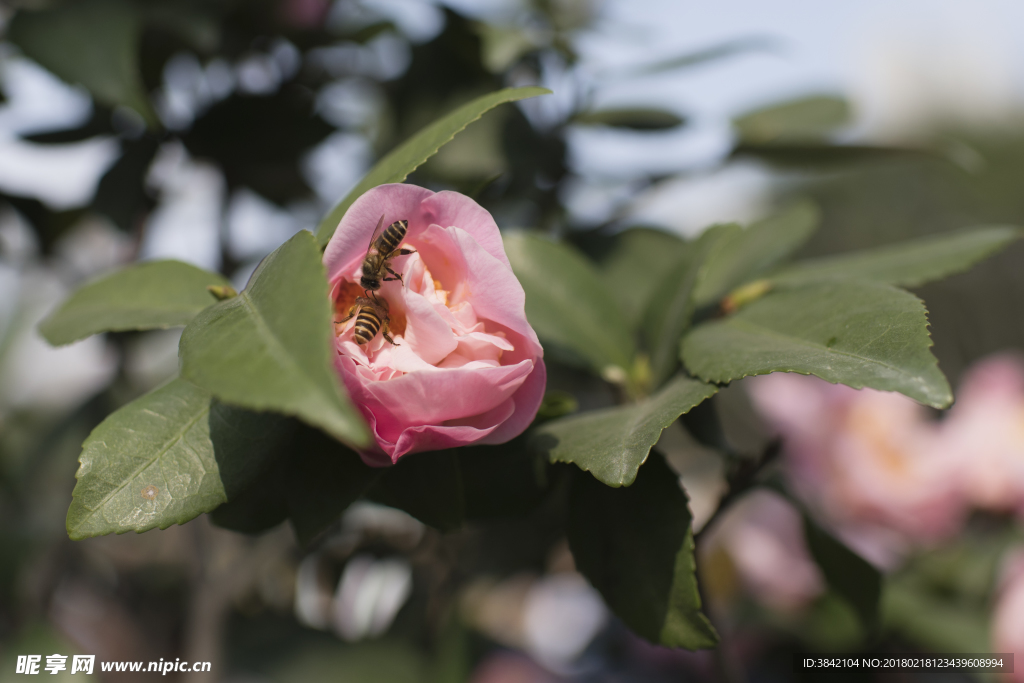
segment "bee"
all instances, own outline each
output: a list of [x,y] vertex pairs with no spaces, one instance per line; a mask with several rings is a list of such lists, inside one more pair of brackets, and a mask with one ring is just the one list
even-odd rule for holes
[[340,324],[346,322],[356,315],[354,331],[354,337],[357,344],[363,346],[373,340],[379,330],[381,331],[384,339],[393,345],[398,346],[389,334],[389,325],[390,321],[387,302],[376,298],[358,297],[350,308],[347,315],[341,320],[335,323]]
[[[414,250],[399,247],[408,230],[408,220],[399,220],[394,222],[378,235],[385,219],[382,215],[372,235],[366,256],[361,266],[362,274],[359,282],[366,292],[375,292],[380,289],[383,281],[402,281],[402,277],[391,268],[390,264],[391,260],[397,257],[415,253]],[[374,293],[373,298],[377,299]]]

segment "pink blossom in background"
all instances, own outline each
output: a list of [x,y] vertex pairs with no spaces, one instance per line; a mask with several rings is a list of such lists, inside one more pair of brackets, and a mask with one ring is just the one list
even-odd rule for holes
[[724,515],[721,521],[712,529],[704,552],[714,552],[716,548],[722,548],[729,555],[744,587],[761,603],[785,611],[798,611],[824,592],[824,580],[806,545],[801,515],[792,505],[778,494],[767,491],[757,491],[746,496]]
[[756,407],[785,441],[787,473],[794,488],[842,539],[879,566],[894,566],[912,543],[935,543],[956,534],[967,514],[955,454],[941,445],[942,438],[924,408],[902,395],[865,389],[858,390],[802,375],[780,373],[751,379],[747,386]]
[[280,6],[280,13],[285,22],[292,27],[309,30],[319,27],[325,19],[330,8],[329,0],[283,0]]
[[988,358],[975,364],[965,376],[956,394],[957,401],[939,428],[943,447],[954,453],[961,465],[961,483],[966,497],[977,507],[997,511],[1014,511],[1024,517],[1024,363],[1019,356],[1005,354]]
[[523,432],[536,415],[547,382],[542,349],[524,314],[525,295],[508,262],[498,228],[490,214],[471,199],[456,192],[434,192],[409,184],[388,184],[367,191],[347,211],[323,255],[339,320],[363,291],[357,282],[373,231],[383,213],[385,226],[396,220],[408,220],[408,231],[404,244],[417,252],[394,260],[391,267],[405,280],[385,282],[377,295],[389,304],[394,347],[379,334],[364,347],[353,340],[354,319],[336,327],[337,367],[350,395],[365,417],[375,437],[377,448],[361,455],[369,465],[390,465],[406,454],[477,443],[490,444],[503,443]]
[[1024,550],[1020,549],[1010,553],[1003,563],[1000,586],[992,620],[992,651],[999,653],[1015,653],[1015,674],[1008,674],[1006,680],[1018,683],[1024,683],[1024,666],[1021,666],[1021,660],[1024,656]]

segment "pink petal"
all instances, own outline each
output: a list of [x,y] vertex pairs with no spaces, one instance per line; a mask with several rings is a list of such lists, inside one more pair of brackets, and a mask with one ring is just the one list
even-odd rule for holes
[[456,226],[468,232],[490,255],[510,269],[509,263],[505,255],[499,230],[490,214],[469,197],[455,192],[434,193],[424,188],[406,184],[385,184],[373,188],[362,195],[354,202],[340,222],[325,251],[324,260],[329,281],[333,282],[344,273],[349,273],[359,266],[366,253],[374,229],[383,213],[385,226],[397,220],[409,220],[407,241],[415,243],[417,236],[430,225]]
[[369,411],[375,414],[378,420],[378,433],[387,440],[394,441],[402,429],[411,425],[438,424],[479,414],[492,409],[512,396],[533,370],[533,361],[523,361],[515,365],[481,369],[439,369],[410,373],[382,382],[350,382],[346,372],[346,384],[356,403],[364,412]]
[[458,342],[449,325],[435,309],[434,305],[423,296],[405,289],[404,294],[406,321],[404,339],[410,350],[430,365],[436,365],[457,348]]
[[522,433],[535,418],[543,397],[546,385],[546,366],[539,356],[535,361],[534,369],[512,397],[515,404],[515,412],[492,432],[478,442],[482,444],[498,444],[506,442]]
[[350,272],[359,265],[366,254],[375,227],[383,213],[385,227],[396,220],[410,219],[410,233],[413,227],[413,217],[419,215],[419,205],[433,194],[430,190],[412,185],[398,184],[376,186],[362,195],[350,207],[339,224],[324,253],[324,261],[329,282],[334,282],[341,274]]

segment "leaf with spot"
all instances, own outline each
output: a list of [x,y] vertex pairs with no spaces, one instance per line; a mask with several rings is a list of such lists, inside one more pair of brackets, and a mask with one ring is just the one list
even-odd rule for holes
[[344,392],[333,364],[332,314],[325,272],[314,236],[302,230],[261,262],[243,293],[209,307],[190,322],[183,333],[179,347],[182,376],[227,402],[255,410],[268,410],[295,416],[356,447],[367,444],[369,436],[365,425]]
[[803,261],[797,263],[772,276],[771,281],[775,286],[786,287],[841,280],[862,280],[908,287],[913,287],[963,271],[1001,250],[1021,237],[1021,229],[1010,225],[975,228],[917,239],[889,246]]
[[679,376],[666,385],[662,390],[639,403],[583,413],[545,423],[536,430],[531,441],[532,447],[547,456],[551,462],[574,463],[581,469],[589,472],[607,486],[630,486],[636,478],[638,471],[663,431],[683,414],[717,392],[716,386],[687,377]]
[[886,285],[851,281],[828,283],[774,292],[748,305],[733,316],[696,326],[682,342],[682,360],[690,371],[709,382],[724,383],[748,376],[779,372],[796,372],[855,387],[899,392],[934,408],[945,408],[953,401],[950,387],[931,352],[924,303],[908,292]]
[[692,516],[678,477],[668,466],[661,455],[656,453],[639,473],[634,484],[627,488],[609,488],[589,475],[577,471],[573,473],[569,497],[568,540],[577,568],[601,594],[611,609],[636,634],[656,644],[693,650],[714,647],[718,640],[715,630],[702,612],[695,571],[694,544],[691,527]]
[[72,502],[67,515],[67,532],[75,540],[112,533],[139,532],[181,524],[212,510],[243,489],[261,472],[288,434],[280,417],[255,414],[211,400],[210,393],[179,378],[112,413],[92,432],[83,445]]
[[470,124],[498,105],[522,99],[550,93],[548,89],[537,87],[521,87],[504,89],[475,99],[425,127],[386,155],[370,171],[328,214],[319,224],[316,235],[321,248],[328,243],[341,219],[355,200],[368,190],[381,184],[402,182],[411,173]]
[[596,372],[601,373],[610,367],[629,368],[635,351],[635,345],[625,320],[596,266],[580,253],[568,245],[557,243],[533,234],[515,233],[505,237],[504,244],[510,263],[526,294],[526,316],[541,340],[569,350],[586,361]]
[[136,264],[82,286],[39,324],[39,331],[53,345],[68,344],[100,332],[157,329],[185,325],[199,312],[217,301],[208,288],[229,285],[228,281],[219,275],[179,261],[168,260]]

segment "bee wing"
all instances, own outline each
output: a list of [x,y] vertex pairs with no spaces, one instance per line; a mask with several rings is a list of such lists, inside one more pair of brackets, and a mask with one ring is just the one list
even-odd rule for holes
[[382,229],[384,222],[385,215],[382,214],[371,236],[367,249],[367,253],[374,249],[374,244]]

